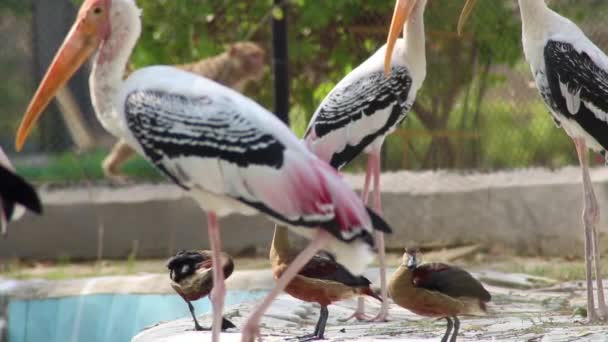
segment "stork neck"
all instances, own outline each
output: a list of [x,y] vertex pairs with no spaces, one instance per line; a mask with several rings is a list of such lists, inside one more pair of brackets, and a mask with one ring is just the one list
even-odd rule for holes
[[141,33],[140,11],[133,0],[112,0],[110,17],[111,25],[111,34],[101,45],[94,60],[91,76],[89,81],[93,106],[102,125],[114,135],[120,135],[117,117],[118,113],[114,106],[114,101],[119,91],[125,69],[132,51]]
[[288,231],[286,227],[279,225],[275,225],[275,227],[270,253],[270,259],[273,264],[283,262],[288,262],[289,256],[289,248]]
[[424,15],[424,11],[426,6],[427,0],[419,0],[415,6],[407,22],[404,27],[405,51],[405,54],[408,59],[408,61],[415,69],[426,70],[425,38]]
[[519,4],[522,20],[522,31],[528,35],[542,35],[548,28],[547,26],[548,18],[552,12],[546,4],[544,0],[519,0]]

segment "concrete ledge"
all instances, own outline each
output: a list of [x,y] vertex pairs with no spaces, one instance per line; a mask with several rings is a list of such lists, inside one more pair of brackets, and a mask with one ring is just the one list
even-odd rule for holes
[[[171,288],[168,273],[152,273],[127,276],[112,276],[62,280],[43,280],[39,279],[19,281],[8,279],[0,279],[0,297],[22,300],[30,300],[54,298],[73,296],[103,294],[175,294],[175,291]],[[228,290],[248,290],[253,291],[271,289],[275,283],[270,269],[262,270],[249,270],[235,271],[226,282]],[[374,273],[378,273],[377,268]]]
[[[383,203],[385,216],[396,232],[387,242],[388,248],[401,248],[405,245],[416,243],[452,243],[475,242],[503,245],[522,253],[545,255],[580,255],[582,251],[581,203],[582,199],[579,168],[570,167],[556,171],[535,169],[485,174],[461,174],[449,172],[408,172],[386,173],[382,175]],[[133,241],[138,241],[137,256],[142,258],[165,257],[174,249],[208,247],[205,216],[196,203],[177,187],[169,184],[143,184],[123,186],[86,186],[62,188],[40,189],[46,212],[43,217],[28,215],[10,227],[8,238],[0,241],[0,258],[14,257],[44,259],[54,259],[62,256],[74,259],[91,259],[96,257],[99,237],[103,240],[103,258],[125,258],[132,249]],[[250,217],[232,216],[221,220],[223,243],[226,250],[235,254],[247,250],[266,250],[272,235],[273,224],[262,216]],[[600,168],[591,171],[600,208],[606,208],[608,203],[608,169]],[[346,175],[347,182],[357,190],[363,184],[363,175]],[[607,216],[601,215],[600,232],[606,232]]]

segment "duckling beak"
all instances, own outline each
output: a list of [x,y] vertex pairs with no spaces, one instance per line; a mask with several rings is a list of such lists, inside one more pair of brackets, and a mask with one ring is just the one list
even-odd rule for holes
[[396,41],[413,9],[416,4],[417,0],[397,0],[392,18],[387,41],[387,46],[384,63],[384,68],[385,76],[389,76],[391,68],[392,55]]
[[464,26],[475,6],[477,2],[477,0],[467,0],[464,7],[463,8],[458,22],[457,31],[459,36],[462,36],[462,31]]
[[417,266],[417,261],[416,254],[408,254],[408,259],[406,265],[407,268],[411,270],[416,268]]

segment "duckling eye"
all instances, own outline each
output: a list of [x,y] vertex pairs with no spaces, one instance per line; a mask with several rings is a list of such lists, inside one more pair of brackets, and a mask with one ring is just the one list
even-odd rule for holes
[[101,14],[103,10],[101,9],[103,8],[97,7],[95,9],[94,7],[93,13],[97,15]]

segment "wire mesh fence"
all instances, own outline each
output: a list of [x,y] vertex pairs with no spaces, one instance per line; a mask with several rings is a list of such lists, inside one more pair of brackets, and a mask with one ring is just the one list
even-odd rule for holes
[[[481,2],[463,37],[456,35],[456,24],[462,1],[429,1],[425,17],[427,44],[427,78],[420,92],[412,113],[385,144],[383,163],[386,170],[450,169],[483,171],[536,166],[553,168],[576,163],[573,145],[563,131],[555,127],[535,87],[521,47],[521,25],[516,1]],[[284,10],[273,6],[271,1],[230,1],[224,0],[188,1],[137,0],[142,9],[143,33],[131,59],[130,70],[153,64],[180,64],[192,62],[224,52],[228,43],[246,40],[255,41],[267,51],[266,71],[261,81],[250,83],[243,92],[272,110],[271,37],[271,20],[273,16],[288,16],[291,125],[296,134],[302,135],[315,108],[336,83],[384,43],[394,1],[341,0],[337,1],[289,0]],[[0,36],[8,47],[0,51],[0,71],[6,78],[1,85],[0,98],[3,119],[0,123],[0,142],[10,153],[16,126],[29,98],[72,21],[79,1],[59,0],[51,2],[35,0],[28,2],[10,2],[0,5]],[[86,80],[87,69],[70,87],[57,106],[52,106],[27,147],[26,156],[44,156],[38,159],[22,158],[21,169],[27,177],[56,180],[73,177],[102,178],[100,162],[114,141],[97,123],[90,105]],[[603,1],[553,0],[550,5],[576,22],[601,49],[608,50],[608,31],[601,20],[608,12],[608,5]],[[142,160],[126,165],[131,176],[157,177]],[[43,171],[33,171],[24,160],[36,160],[35,168],[48,168]],[[364,164],[358,160],[350,170],[360,169]],[[80,116],[80,122],[66,119]]]

